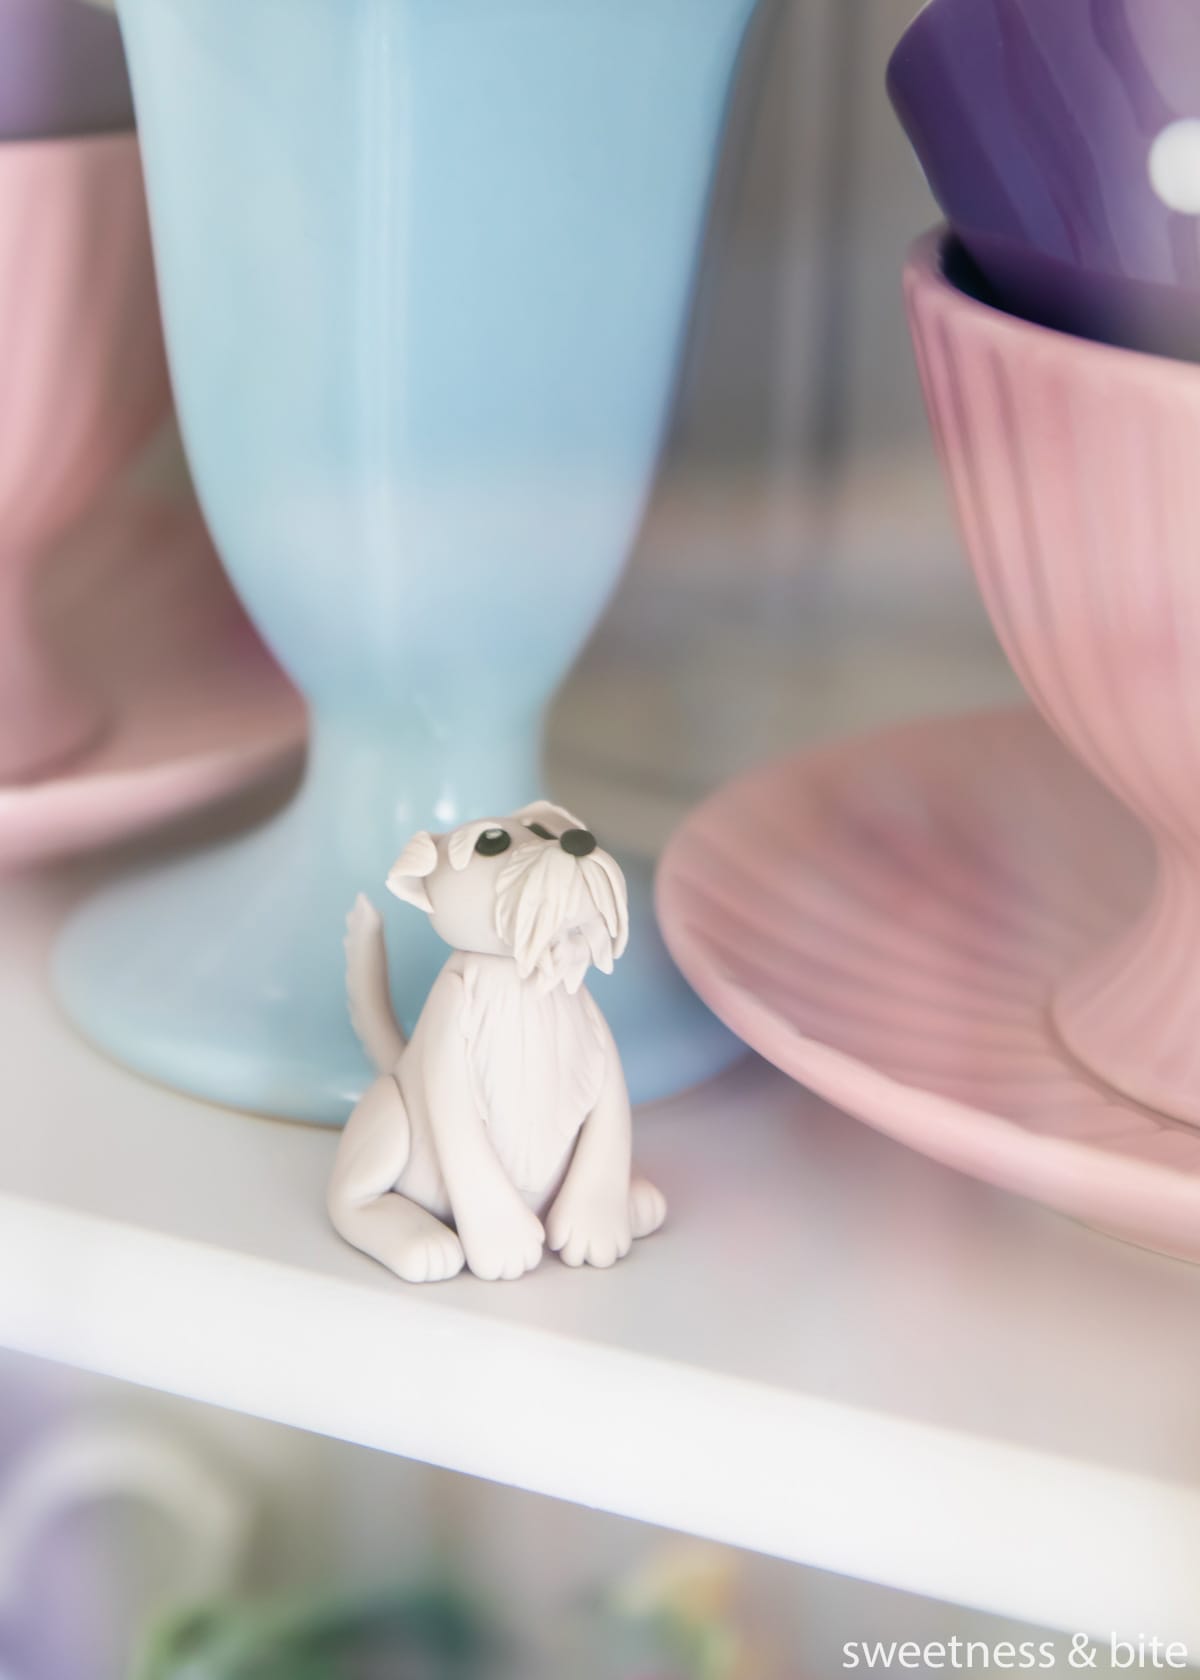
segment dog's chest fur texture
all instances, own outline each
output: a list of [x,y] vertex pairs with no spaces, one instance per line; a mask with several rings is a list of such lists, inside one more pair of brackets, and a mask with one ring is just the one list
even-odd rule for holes
[[543,995],[534,980],[521,981],[511,960],[467,956],[462,972],[466,996],[463,1023],[473,1095],[499,1158],[514,1186],[534,1197],[552,1188],[561,1176],[578,1132],[597,1102],[605,1074],[605,1038],[596,1007],[584,989],[571,996],[561,986]]

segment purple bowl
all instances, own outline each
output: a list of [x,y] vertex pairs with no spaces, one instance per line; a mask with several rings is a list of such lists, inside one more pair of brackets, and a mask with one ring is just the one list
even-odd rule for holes
[[1005,307],[1032,320],[1081,335],[1172,355],[1200,356],[1200,0],[930,0],[899,43],[887,72],[890,95],[944,213]]
[[115,16],[78,0],[0,0],[0,141],[93,134],[132,128],[133,108],[119,27]]

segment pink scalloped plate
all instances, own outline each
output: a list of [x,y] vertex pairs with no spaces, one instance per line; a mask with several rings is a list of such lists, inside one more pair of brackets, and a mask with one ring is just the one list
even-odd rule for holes
[[127,496],[98,512],[47,565],[45,587],[38,602],[42,633],[73,682],[92,699],[105,725],[94,746],[43,780],[0,787],[0,867],[7,868],[121,841],[245,790],[299,763],[306,731],[304,705],[259,640],[225,579],[195,504]]
[[1030,712],[1016,710],[920,724],[767,766],[723,788],[685,822],[659,867],[659,912],[667,944],[688,980],[719,1017],[765,1058],[846,1112],[933,1159],[1140,1245],[1200,1262],[1200,1132],[1127,1102],[1076,1067],[1054,1036],[1047,1005],[1053,982],[1134,913],[1151,890],[1151,855],[1141,831]]

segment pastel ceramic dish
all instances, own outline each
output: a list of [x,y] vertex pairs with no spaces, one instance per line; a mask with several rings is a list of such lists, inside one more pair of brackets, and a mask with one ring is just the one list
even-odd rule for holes
[[[343,920],[360,890],[375,896],[410,834],[520,807],[538,794],[541,711],[601,614],[638,534],[668,416],[731,84],[757,0],[452,0],[122,0],[176,392],[189,459],[211,529],[243,601],[313,708],[313,744],[300,797],[273,827],[97,899],[67,930],[56,964],[61,998],[83,1030],[119,1058],[171,1085],[255,1111],[342,1122],[370,1075],[344,1011]],[[601,996],[636,1097],[657,1097],[711,1075],[739,1052],[673,970],[634,883],[630,951]],[[434,936],[397,920],[389,933],[392,995],[410,1029],[441,961]]]
[[133,133],[108,136],[0,144],[0,785],[22,782],[44,774],[92,741],[102,720],[94,706],[49,659],[31,612],[33,574],[55,542],[82,515],[164,420],[171,407],[138,149]]
[[0,0],[0,141],[66,137],[130,129],[133,119],[132,98],[117,19],[78,0]]
[[905,273],[908,306],[924,390],[971,559],[997,634],[1032,700],[1080,759],[1145,824],[1157,843],[1158,869],[1153,895],[1112,942],[1059,977],[1052,1002],[1057,1029],[1078,1059],[1113,1088],[1162,1112],[1200,1124],[1200,708],[1200,475],[1200,368],[1060,335],[1002,313],[971,295],[943,237],[932,234],[918,245]]
[[[47,1426],[45,1422],[6,1459],[0,1494],[0,1624],[5,1680],[47,1680],[52,1675],[113,1670],[95,1659],[113,1649],[123,1616],[113,1613],[112,1597],[132,1609],[126,1584],[138,1583],[134,1601],[144,1612],[229,1590],[246,1554],[254,1514],[252,1494],[226,1470],[219,1470],[185,1440],[142,1417],[119,1423],[95,1400]],[[67,1538],[86,1515],[91,1543],[82,1551]],[[148,1522],[131,1531],[120,1519],[137,1509]],[[5,1394],[6,1410],[12,1406],[11,1381]]]
[[1200,9],[1193,0],[930,0],[904,35],[891,61],[888,79],[891,97],[947,218],[1005,305],[1033,320],[1106,341],[1200,357]]
[[767,766],[724,788],[689,818],[666,850],[658,877],[661,922],[675,959],[709,1005],[760,1054],[848,1113],[937,1161],[1152,1249],[1200,1262],[1200,1134],[1123,1098],[1086,1073],[1060,1043],[1046,1005],[1055,982],[1142,905],[1153,886],[1153,851],[1139,827],[1029,711],[952,718],[876,735]]
[[75,673],[110,721],[95,747],[38,781],[0,789],[0,869],[10,869],[126,840],[300,769],[307,724],[303,704],[263,647],[226,582],[196,507],[126,495],[110,500],[51,557],[38,584],[38,606],[46,640],[62,663]]
[[428,1585],[382,1588],[337,1596],[308,1593],[262,1602],[248,1602],[245,1594],[176,1610],[151,1628],[130,1680],[295,1680],[348,1680],[352,1676],[444,1676],[449,1680],[515,1680],[523,1667],[504,1628],[458,1583],[433,1579]]

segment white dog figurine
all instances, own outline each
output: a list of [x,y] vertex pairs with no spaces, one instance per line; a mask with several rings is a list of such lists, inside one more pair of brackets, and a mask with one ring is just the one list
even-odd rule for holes
[[665,1220],[665,1200],[651,1184],[631,1178],[631,1112],[624,1076],[609,1026],[582,983],[591,964],[609,974],[628,943],[628,906],[623,872],[582,824],[558,807],[540,802],[507,819],[474,821],[446,835],[417,834],[396,862],[386,884],[395,895],[426,913],[451,950],[407,1045],[392,1014],[381,917],[363,896],[350,914],[346,944],[349,1006],[355,1029],[381,1075],[358,1104],[342,1137],[327,1201],[333,1225],[344,1238],[411,1283],[446,1280],[466,1266],[481,1279],[516,1279],[537,1266],[547,1245],[569,1265],[611,1266]]

